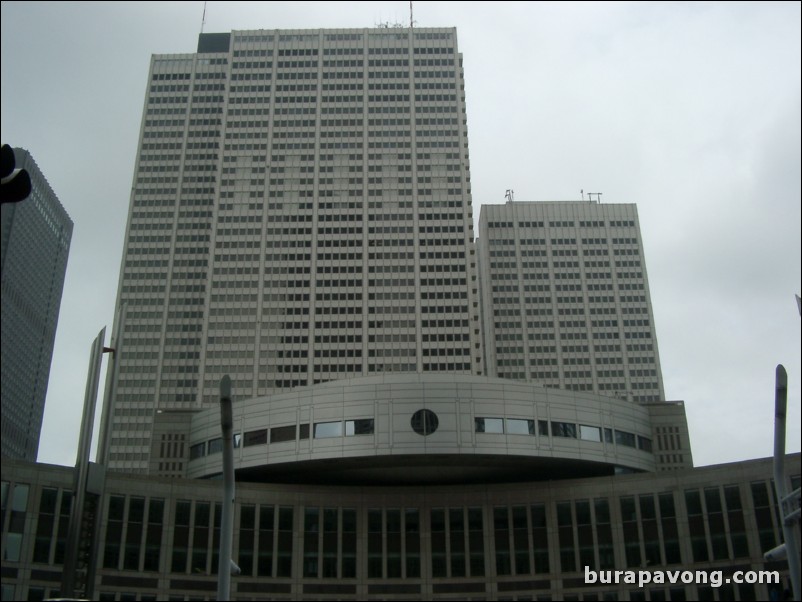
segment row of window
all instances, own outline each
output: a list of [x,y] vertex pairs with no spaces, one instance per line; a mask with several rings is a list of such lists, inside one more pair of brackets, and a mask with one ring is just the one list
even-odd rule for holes
[[[531,419],[495,418],[476,417],[475,422],[475,433],[549,436],[612,444],[638,449],[652,453],[652,444],[651,439],[621,430],[565,422],[538,420],[536,429],[536,421]],[[234,435],[234,447],[248,447],[282,442],[308,439],[310,434],[310,424],[301,424],[259,429]],[[312,436],[316,439],[369,435],[374,433],[375,423],[373,418],[353,419],[355,420],[319,422],[313,425]],[[222,438],[217,438],[199,443],[190,446],[190,460],[222,452]]]

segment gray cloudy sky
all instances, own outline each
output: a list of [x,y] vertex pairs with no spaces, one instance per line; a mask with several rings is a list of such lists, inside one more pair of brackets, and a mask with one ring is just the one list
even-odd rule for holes
[[[456,26],[464,59],[474,206],[504,202],[505,189],[514,189],[516,201],[579,199],[579,190],[602,192],[602,202],[638,203],[667,398],[686,401],[695,463],[704,465],[772,455],[774,369],[781,362],[789,372],[789,451],[800,450],[800,319],[793,296],[800,291],[800,3],[633,3],[415,2],[417,26]],[[195,52],[204,2],[2,2],[2,142],[29,149],[75,222],[38,460],[73,465],[91,341],[103,325],[111,327],[134,163],[151,54]],[[208,2],[205,30],[353,27],[409,21],[408,2]]]

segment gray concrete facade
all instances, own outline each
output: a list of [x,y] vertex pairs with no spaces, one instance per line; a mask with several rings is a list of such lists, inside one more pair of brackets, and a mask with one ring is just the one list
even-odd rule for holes
[[226,373],[242,396],[254,397],[331,380],[395,371],[482,373],[463,69],[454,28],[407,29],[263,30],[201,35],[197,54],[152,56],[119,283],[118,307],[125,306],[118,387],[114,400],[109,465],[118,470],[148,472],[155,411],[196,410],[216,403],[219,380]]
[[[778,544],[781,537],[771,486],[772,460],[764,459],[663,473],[644,473],[594,478],[498,484],[384,487],[238,483],[234,515],[234,557],[244,573],[232,579],[232,600],[759,600],[788,587],[785,564],[763,562],[762,553]],[[109,473],[101,505],[104,515],[97,542],[99,566],[95,581],[95,600],[213,600],[221,482]],[[65,532],[64,504],[69,504],[72,476],[68,468],[8,460],[2,464],[2,505],[3,599],[38,599],[58,595]],[[719,571],[730,579],[736,571],[778,571],[780,584],[692,583],[648,585],[584,583],[584,566],[600,570],[640,570]],[[799,486],[800,456],[794,453],[786,464],[790,485]]]
[[540,382],[546,386],[593,392],[639,402],[665,401],[655,326],[636,205],[632,204],[604,204],[594,201],[510,202],[504,205],[482,205],[477,244],[486,375]]

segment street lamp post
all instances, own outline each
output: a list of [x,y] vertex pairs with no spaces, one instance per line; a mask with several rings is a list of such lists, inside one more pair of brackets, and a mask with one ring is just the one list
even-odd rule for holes
[[776,369],[775,402],[775,435],[773,473],[776,497],[780,506],[780,514],[784,543],[763,555],[767,560],[784,557],[787,559],[794,600],[800,600],[802,592],[800,588],[800,567],[799,544],[794,526],[800,520],[800,509],[799,504],[800,492],[799,488],[789,494],[787,492],[784,466],[786,442],[787,377],[786,369],[779,364]]
[[218,601],[230,600],[230,578],[234,566],[232,561],[233,521],[233,503],[235,492],[233,458],[233,421],[231,391],[231,378],[227,375],[221,379],[220,388],[220,400],[223,462],[223,492],[218,573],[218,588],[217,597]]

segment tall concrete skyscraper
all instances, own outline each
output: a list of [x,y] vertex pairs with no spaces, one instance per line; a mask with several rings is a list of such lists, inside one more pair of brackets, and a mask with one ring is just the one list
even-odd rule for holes
[[21,202],[2,205],[2,236],[1,249],[2,281],[2,372],[2,456],[36,461],[56,331],[73,224],[54,192],[28,151],[15,148],[16,164],[27,171],[31,177],[32,191],[28,198]]
[[297,386],[391,371],[482,374],[463,70],[454,28],[261,31],[200,35],[197,54],[153,55],[148,81],[118,295],[125,319],[114,328],[121,337],[118,384],[113,404],[108,463],[111,468],[137,472],[147,471],[155,411],[199,410],[217,402],[220,377],[229,373],[237,398],[256,397]]
[[593,392],[638,402],[652,402],[665,400],[650,294],[636,206],[632,204],[603,204],[596,202],[512,202],[502,205],[483,205],[480,217],[478,247],[486,372],[490,376],[536,381],[548,387]]

